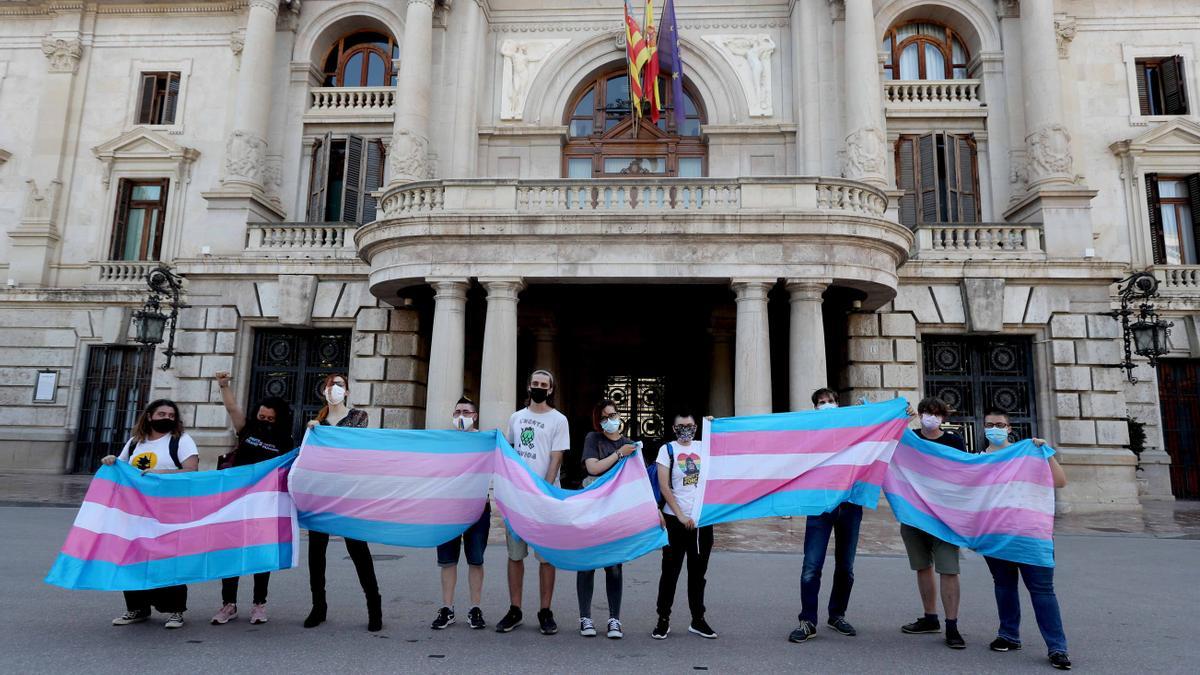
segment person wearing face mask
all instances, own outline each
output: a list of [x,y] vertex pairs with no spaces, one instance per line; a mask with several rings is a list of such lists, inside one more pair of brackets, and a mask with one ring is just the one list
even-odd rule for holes
[[[460,551],[464,551],[468,566],[469,593],[472,606],[468,613],[468,624],[471,629],[484,629],[486,625],[480,606],[484,573],[483,562],[490,526],[491,510],[489,501],[478,520],[461,535],[437,547],[437,563],[441,570],[442,606],[430,627],[435,630],[444,629],[455,622],[454,600]],[[454,429],[465,432],[477,432],[478,410],[474,402],[464,396],[458,401],[452,414],[451,422]]]
[[[361,428],[367,426],[369,418],[364,410],[347,407],[346,402],[349,393],[346,376],[337,373],[326,376],[321,389],[326,404],[308,424],[309,429],[318,425]],[[310,588],[312,595],[312,609],[303,624],[305,628],[314,628],[327,619],[327,607],[325,587],[326,553],[329,541],[329,534],[309,530],[308,564],[310,573]],[[358,578],[366,599],[368,610],[368,631],[375,632],[382,630],[382,615],[381,598],[370,550],[366,542],[344,537],[346,548],[355,567]]]
[[[197,471],[199,463],[198,449],[193,439],[185,433],[177,404],[168,399],[159,399],[150,403],[138,417],[131,436],[119,455],[107,455],[100,461],[107,466],[119,461],[128,463],[143,473],[157,473],[162,474]],[[127,611],[112,621],[114,627],[144,622],[151,618],[151,607],[169,615],[163,627],[176,630],[184,626],[183,614],[186,610],[187,588],[185,584],[145,590],[124,592]]]
[[[800,625],[788,636],[791,642],[802,643],[816,636],[817,609],[823,568],[831,535],[835,537],[835,563],[833,583],[828,606],[827,626],[840,634],[849,637],[856,636],[856,630],[845,618],[854,578],[853,569],[863,511],[861,506],[844,501],[831,511],[820,515],[808,517],[806,523],[801,583],[801,611],[799,617]],[[831,410],[838,408],[837,395],[832,389],[822,388],[812,393],[812,401],[816,410]]]
[[[604,399],[595,405],[592,413],[593,429],[585,438],[582,459],[586,475],[584,482],[585,487],[610,470],[623,458],[634,454],[639,446],[621,433],[623,423],[612,400]],[[610,617],[607,623],[607,638],[618,639],[624,637],[620,616],[623,582],[622,577],[623,567],[619,564],[604,568],[607,595]],[[595,570],[577,571],[577,592],[580,614],[580,635],[586,637],[594,637],[598,633],[591,617],[592,598],[594,590]]]
[[[959,548],[913,526],[901,524],[901,534],[912,570],[916,572],[918,588],[924,611],[924,616],[900,628],[905,633],[912,634],[941,633],[937,609],[938,584],[940,579],[941,596],[946,618],[945,644],[952,649],[965,649],[965,642],[957,626],[960,593],[959,572]],[[939,398],[929,397],[919,401],[917,410],[922,427],[916,432],[922,439],[966,452],[966,446],[963,438],[940,428],[950,414],[949,406]]]
[[[1067,651],[1067,643],[1060,610],[1053,583],[1054,568],[1015,562],[984,556],[993,578],[1000,625],[997,637],[990,645],[991,651],[1004,652],[1019,650],[1022,646],[1019,635],[1020,619],[1020,598],[1018,578],[1022,579],[1029,592],[1038,628],[1047,647],[1049,663],[1057,669],[1068,670],[1072,667]],[[992,408],[985,413],[984,430],[988,443],[985,453],[1003,450],[1011,445],[1011,428],[1008,414],[1003,410]],[[1054,457],[1050,456],[1048,460],[1054,488],[1066,487],[1067,479],[1064,470]],[[1034,438],[1033,443],[1039,447],[1045,444],[1043,440]]]
[[[222,370],[214,375],[221,393],[224,406],[237,435],[238,443],[235,451],[218,462],[218,468],[249,465],[273,458],[291,451],[295,446],[292,434],[292,416],[290,406],[279,397],[266,397],[256,406],[254,419],[248,420],[230,387],[230,373]],[[237,601],[239,577],[222,579],[222,606],[211,620],[211,625],[224,625],[238,616]],[[250,624],[267,623],[266,604],[270,572],[254,574],[253,601],[250,617]]]
[[[526,407],[511,415],[505,433],[508,442],[532,471],[554,485],[559,484],[559,473],[564,453],[569,449],[569,426],[566,417],[550,404],[555,389],[554,376],[548,371],[539,369],[532,372],[527,382],[529,400]],[[506,536],[508,557],[508,580],[511,604],[508,612],[497,625],[496,632],[509,633],[522,623],[523,616],[521,608],[524,582],[524,561],[528,554],[528,545],[506,527]],[[550,608],[555,580],[555,569],[534,552],[539,564],[540,609],[538,615],[540,632],[545,635],[557,634],[558,627]]]
[[690,411],[680,410],[673,418],[674,441],[665,444],[659,449],[656,459],[658,481],[664,502],[663,509],[669,544],[662,549],[662,559],[656,606],[658,618],[651,635],[653,639],[664,640],[670,632],[670,618],[679,576],[686,560],[688,604],[691,616],[688,632],[713,640],[718,634],[706,623],[704,599],[707,569],[713,545],[713,526],[698,527],[692,516],[702,469],[700,441],[696,440],[697,419]]

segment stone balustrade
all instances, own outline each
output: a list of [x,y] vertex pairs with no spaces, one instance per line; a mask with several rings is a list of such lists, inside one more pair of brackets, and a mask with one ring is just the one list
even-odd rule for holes
[[98,273],[97,281],[103,284],[126,285],[144,285],[149,272],[160,265],[160,261],[102,261],[95,266]]
[[1153,269],[1153,273],[1160,283],[1159,291],[1164,294],[1196,296],[1200,298],[1200,265],[1156,265]]
[[304,115],[304,120],[311,123],[328,122],[392,122],[394,115],[395,87],[317,87],[310,90],[309,106]]
[[1042,228],[1040,224],[1022,223],[1012,224],[1006,223],[948,224],[923,224],[916,227],[916,248],[913,257],[917,259],[978,259],[1017,258],[1044,259],[1045,255],[1042,244]]
[[354,249],[351,233],[357,224],[339,223],[251,223],[246,227],[246,252],[288,257],[353,257]]
[[983,105],[980,95],[981,80],[973,79],[958,79],[954,80],[896,80],[884,81],[884,103],[886,107],[905,108],[940,108],[944,107],[957,108],[976,108]]

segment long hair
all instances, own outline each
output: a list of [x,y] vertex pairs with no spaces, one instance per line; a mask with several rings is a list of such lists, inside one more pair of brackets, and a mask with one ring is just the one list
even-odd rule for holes
[[175,416],[175,427],[169,434],[177,438],[185,432],[178,406],[174,401],[167,399],[157,399],[148,404],[139,416],[132,431],[133,443],[132,447],[145,441],[152,432],[150,424],[152,414],[160,407],[167,406],[173,409]]
[[[546,376],[550,384],[550,392],[547,397],[546,404],[553,404],[554,398],[554,394],[556,391],[556,381],[554,376],[550,371],[543,369],[537,369],[531,372],[527,380],[527,389],[532,383],[532,378],[536,375],[542,375]],[[527,396],[525,400],[525,405],[528,406],[532,404],[532,400]]]
[[603,433],[603,431],[600,423],[603,410],[609,406],[616,408],[615,402],[610,399],[605,398],[596,403],[592,412],[592,423],[595,431]]
[[[345,383],[345,387],[348,401],[349,392],[350,392],[348,376],[341,373],[331,373],[322,380],[320,391],[323,401],[325,391],[331,386],[336,379],[340,377]],[[326,403],[317,414],[316,419],[318,423],[324,421],[328,415],[329,411],[329,406],[326,399]]]
[[275,411],[275,428],[290,433],[293,425],[293,414],[290,405],[283,399],[277,396],[268,396],[263,398],[253,410],[254,419],[257,419],[258,409],[265,407]]

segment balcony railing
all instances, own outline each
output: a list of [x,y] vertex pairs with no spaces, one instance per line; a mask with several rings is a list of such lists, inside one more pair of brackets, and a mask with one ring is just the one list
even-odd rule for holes
[[1160,283],[1160,292],[1164,293],[1195,296],[1200,296],[1200,265],[1156,265],[1153,269],[1154,274]]
[[954,80],[895,80],[883,81],[885,107],[901,109],[947,108],[979,108],[983,103],[980,97],[981,80],[971,79],[958,79]]
[[355,251],[351,234],[358,225],[349,223],[252,223],[247,226],[246,252],[286,257],[355,257]]
[[390,119],[393,110],[395,93],[395,87],[319,87],[310,90],[310,102],[306,117],[310,119],[317,118],[373,118]]
[[97,282],[104,284],[137,285],[145,284],[147,275],[152,270],[163,263],[157,261],[101,261],[96,266],[98,274]]
[[953,259],[1040,258],[1044,257],[1042,242],[1042,226],[1038,224],[981,223],[977,224],[921,224],[916,227],[916,244],[915,259]]

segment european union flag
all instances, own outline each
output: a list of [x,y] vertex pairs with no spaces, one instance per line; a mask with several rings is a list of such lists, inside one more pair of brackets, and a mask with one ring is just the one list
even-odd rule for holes
[[674,7],[673,0],[666,0],[659,26],[658,53],[659,63],[662,71],[671,73],[671,101],[677,126],[682,126],[686,120],[685,100],[683,89],[683,68],[679,44],[678,29]]

